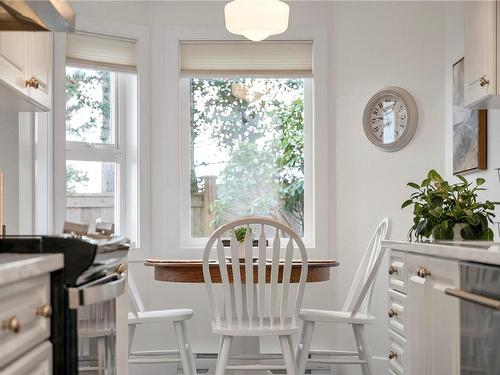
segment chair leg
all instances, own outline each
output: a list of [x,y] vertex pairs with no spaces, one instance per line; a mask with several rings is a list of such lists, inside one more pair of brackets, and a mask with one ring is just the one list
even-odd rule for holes
[[192,351],[192,347],[190,343],[187,339],[187,332],[186,323],[184,322],[182,322],[182,328],[184,332],[184,337],[186,338],[187,342],[187,350],[190,363],[191,367],[191,373],[192,375],[196,375],[197,374],[197,370],[195,362],[195,359]]
[[229,354],[233,338],[232,336],[223,336],[222,339],[222,346],[218,357],[217,366],[215,371],[215,375],[223,375],[225,374],[225,370],[227,366],[229,358]]
[[291,344],[290,346],[291,338],[288,334],[283,336],[279,336],[279,338],[287,371],[287,375],[296,375],[297,371],[294,353],[291,351],[293,350]]
[[297,347],[296,355],[297,371],[298,375],[303,375],[305,372],[309,355],[313,332],[315,323],[311,321],[303,321],[302,326]]
[[134,338],[136,328],[136,324],[129,324],[128,327],[128,352],[129,356],[132,349],[133,338]]
[[192,358],[190,359],[186,335],[185,322],[183,321],[178,321],[173,323],[174,325],[176,335],[179,348],[180,355],[183,368],[184,375],[190,375],[195,374],[196,369],[192,367]]
[[366,361],[366,364],[361,365],[362,369],[362,375],[376,375],[373,366],[373,360],[369,349],[364,325],[362,324],[354,324],[352,325],[357,346],[359,354],[360,359]]

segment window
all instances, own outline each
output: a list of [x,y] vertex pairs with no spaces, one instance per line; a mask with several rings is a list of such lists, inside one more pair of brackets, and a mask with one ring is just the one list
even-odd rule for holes
[[196,239],[206,238],[219,226],[241,216],[252,215],[270,216],[288,224],[303,237],[311,237],[312,192],[310,188],[312,171],[311,159],[312,131],[312,42],[267,42],[263,43],[235,42],[181,42],[181,79],[182,129],[188,129],[189,134],[181,138],[187,143],[184,169],[188,169],[182,186],[185,205],[181,215],[186,211],[190,213],[183,221],[188,230],[180,235],[187,247],[204,243]]
[[190,90],[190,149],[192,153],[190,158],[191,216],[191,237],[208,237],[216,227],[242,216],[251,215],[272,216],[288,224],[299,234],[304,234],[304,78],[247,78],[217,79],[193,78],[189,80]]
[[130,47],[131,43],[109,38],[75,34],[68,34],[67,46],[65,127],[66,133],[66,221],[89,224],[89,230],[93,231],[97,221],[115,224],[115,233],[128,233],[125,216],[126,176],[129,172],[126,164],[128,127],[136,125],[136,119],[130,118],[130,107],[136,107],[136,75],[131,66],[130,58],[119,58],[113,55],[118,50],[114,47],[117,42],[122,52],[126,50],[123,46]]

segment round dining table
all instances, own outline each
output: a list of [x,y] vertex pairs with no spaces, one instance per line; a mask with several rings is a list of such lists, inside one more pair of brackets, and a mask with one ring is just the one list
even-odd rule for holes
[[[204,283],[203,268],[203,262],[200,260],[175,260],[145,259],[144,266],[154,267],[154,279],[158,281],[180,283]],[[249,360],[254,359],[261,358],[259,337],[235,337],[231,349],[231,358],[237,358]],[[329,259],[325,260],[319,260],[309,259],[308,266],[307,283],[325,282],[330,280],[330,269],[340,265],[336,260]],[[213,284],[222,282],[218,263],[214,261],[209,266]],[[290,280],[291,283],[298,283],[300,278],[301,268],[301,262],[292,262],[292,268]],[[271,264],[269,263],[266,270],[266,280],[269,282],[271,271]],[[254,263],[254,281],[258,280],[258,264]],[[242,262],[240,272],[243,284],[245,281],[244,264]],[[284,264],[280,263],[278,279],[281,280]],[[237,371],[238,374],[254,374],[259,372],[253,371],[247,372],[243,371]],[[228,264],[228,273],[231,281],[232,275],[231,264]]]

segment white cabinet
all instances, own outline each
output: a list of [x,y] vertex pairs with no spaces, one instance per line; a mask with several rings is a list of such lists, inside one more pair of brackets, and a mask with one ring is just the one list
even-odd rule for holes
[[47,111],[51,108],[52,50],[52,32],[0,32],[0,110],[13,110],[25,112],[40,111]]
[[[399,251],[391,251],[389,267],[398,266],[396,273],[393,268],[389,268],[389,325],[390,329],[389,366],[389,373],[393,374],[422,375],[459,375],[460,336],[459,305],[458,301],[444,293],[446,288],[459,288],[459,266],[456,260],[447,260],[435,257]],[[398,282],[394,283],[396,274],[400,275]],[[400,284],[406,285],[402,293]]]
[[468,106],[483,106],[480,104],[486,104],[488,99],[499,94],[497,90],[497,1],[471,1],[466,3],[465,57],[464,86],[464,103]]

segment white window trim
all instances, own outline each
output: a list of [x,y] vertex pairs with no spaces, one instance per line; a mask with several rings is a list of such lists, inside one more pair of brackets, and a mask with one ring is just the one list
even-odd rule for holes
[[[151,254],[150,202],[149,198],[150,184],[150,169],[149,158],[150,132],[149,83],[150,79],[149,70],[150,61],[149,32],[146,27],[81,16],[77,15],[75,26],[76,31],[126,38],[136,41],[137,89],[138,101],[136,96],[119,98],[124,101],[135,100],[138,104],[136,113],[128,106],[121,106],[123,110],[117,113],[118,120],[124,123],[122,116],[132,119],[133,123],[123,129],[123,133],[117,136],[123,136],[126,141],[121,146],[124,154],[120,156],[115,148],[113,156],[102,145],[92,145],[93,152],[112,160],[120,158],[127,173],[117,173],[117,185],[123,186],[120,197],[123,209],[119,212],[124,233],[132,233],[136,239],[135,248],[129,253],[129,260],[142,260]],[[59,197],[65,197],[66,150],[64,113],[65,109],[65,69],[66,65],[65,52],[66,37],[64,33],[55,33],[54,54],[54,224],[56,233],[60,231],[65,220],[65,200]],[[83,143],[72,142],[70,152],[73,157],[88,155],[84,150],[90,146]],[[132,212],[126,212],[129,207],[135,207]],[[128,90],[118,90],[123,93]],[[135,185],[135,189],[130,187]]]
[[[152,210],[152,221],[163,224],[154,226],[164,232],[155,233],[153,244],[153,256],[160,258],[184,259],[200,257],[204,246],[204,240],[193,243],[186,243],[186,233],[190,232],[187,207],[189,208],[189,190],[182,187],[190,180],[185,178],[186,170],[189,166],[185,150],[189,145],[185,127],[186,121],[182,119],[181,94],[179,88],[179,62],[178,57],[179,40],[238,40],[237,37],[230,36],[223,30],[211,28],[198,28],[166,27],[164,37],[165,49],[163,58],[164,80],[159,82],[168,82],[163,89],[164,97],[170,100],[161,102],[163,106],[153,107],[153,117],[163,115],[165,128],[152,137],[152,148],[157,150],[152,160],[152,170],[156,173],[169,173],[160,179],[166,182],[170,176],[169,186],[153,194],[152,199],[157,200]],[[313,118],[313,124],[311,128],[310,145],[305,146],[314,152],[309,156],[313,161],[308,160],[307,152],[305,163],[312,165],[305,177],[305,190],[311,190],[310,199],[313,201],[309,216],[305,217],[307,224],[312,227],[311,234],[306,240],[310,258],[332,256],[330,245],[333,241],[329,232],[329,221],[335,216],[329,212],[328,115],[327,36],[326,28],[322,26],[315,27],[292,27],[285,33],[272,39],[279,40],[314,40],[313,59],[314,82],[311,89],[314,94],[314,102],[310,109],[311,113],[304,115]],[[162,160],[161,170],[157,161]],[[154,65],[151,73],[155,74]]]

